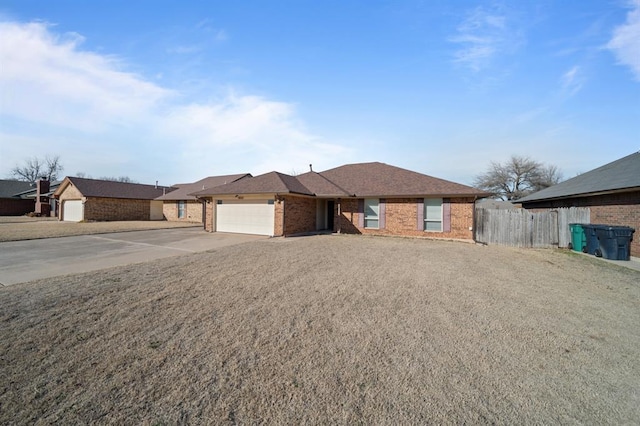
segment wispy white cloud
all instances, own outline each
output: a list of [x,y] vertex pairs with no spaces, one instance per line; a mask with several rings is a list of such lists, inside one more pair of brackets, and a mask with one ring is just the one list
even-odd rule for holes
[[180,54],[178,55],[197,53],[201,51],[203,49],[199,46],[193,45],[180,45],[176,46],[173,46],[166,49],[167,53],[174,54]]
[[457,27],[457,34],[449,38],[449,41],[460,46],[454,53],[454,62],[459,64],[475,72],[485,69],[491,65],[492,60],[500,54],[511,53],[521,42],[521,35],[513,29],[513,25],[509,20],[508,14],[500,8],[496,7],[489,9],[482,7],[477,7],[472,10],[468,11],[465,18]]
[[640,81],[640,0],[632,0],[630,3],[631,10],[627,13],[627,18],[625,23],[615,28],[611,39],[608,43],[606,47],[612,51],[616,57],[619,63],[629,67],[634,75],[636,80]]
[[293,104],[235,92],[231,88],[227,94],[206,102],[185,102],[181,93],[161,86],[144,77],[126,70],[126,64],[118,58],[82,50],[82,37],[72,34],[61,35],[54,32],[52,26],[42,23],[1,22],[0,27],[0,61],[2,68],[0,75],[0,122],[8,124],[0,135],[4,146],[10,139],[29,141],[24,146],[2,152],[0,156],[0,174],[4,175],[17,163],[40,152],[55,152],[65,161],[67,172],[83,171],[94,176],[127,174],[138,181],[149,182],[160,179],[166,183],[199,178],[216,173],[286,171],[311,163],[327,167],[343,161],[353,153],[350,149],[312,134],[303,125]]
[[562,75],[561,82],[563,91],[566,95],[571,96],[575,95],[581,90],[585,82],[585,78],[580,66],[574,66]]
[[214,36],[214,41],[219,42],[227,41],[229,38],[228,33],[223,29],[218,29],[220,30],[216,30]]
[[228,33],[224,29],[218,28],[214,26],[212,20],[205,18],[196,24],[196,29],[207,33],[211,33],[213,36],[213,40],[217,42],[221,42],[228,41],[229,37]]

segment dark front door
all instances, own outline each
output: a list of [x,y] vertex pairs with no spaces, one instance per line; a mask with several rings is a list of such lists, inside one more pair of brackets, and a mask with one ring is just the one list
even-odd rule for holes
[[331,230],[332,232],[334,229],[334,213],[335,205],[334,201],[328,201],[327,204],[327,229]]

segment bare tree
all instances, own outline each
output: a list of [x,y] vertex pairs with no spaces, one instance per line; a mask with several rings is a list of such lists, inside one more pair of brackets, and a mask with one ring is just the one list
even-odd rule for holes
[[492,193],[504,200],[516,200],[529,194],[540,190],[555,184],[561,181],[562,176],[557,167],[553,165],[544,165],[527,157],[515,156],[511,156],[510,159],[503,163],[491,162],[488,170],[475,178],[474,185],[478,188]]
[[18,165],[11,170],[11,175],[15,178],[22,181],[27,181],[32,183],[42,178],[51,181],[56,180],[63,170],[63,168],[58,155],[52,156],[47,155],[44,159],[33,157],[26,160],[22,166]]
[[105,176],[98,179],[102,180],[111,181],[127,183],[136,183],[138,182],[134,180],[127,176],[111,177]]

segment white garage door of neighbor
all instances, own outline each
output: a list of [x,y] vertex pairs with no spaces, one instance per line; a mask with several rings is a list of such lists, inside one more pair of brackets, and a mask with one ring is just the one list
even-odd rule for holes
[[274,230],[274,207],[273,200],[220,200],[216,206],[216,231],[220,232],[241,233],[273,236]]
[[83,220],[83,205],[81,200],[65,200],[62,205],[63,221],[67,221],[78,222]]
[[158,201],[152,200],[150,203],[150,219],[151,221],[162,220],[164,219],[163,208],[163,201]]

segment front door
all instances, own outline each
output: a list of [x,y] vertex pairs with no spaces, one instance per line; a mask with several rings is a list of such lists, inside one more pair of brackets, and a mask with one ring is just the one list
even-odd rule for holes
[[334,201],[331,200],[327,202],[327,229],[334,231],[334,213],[335,205]]

